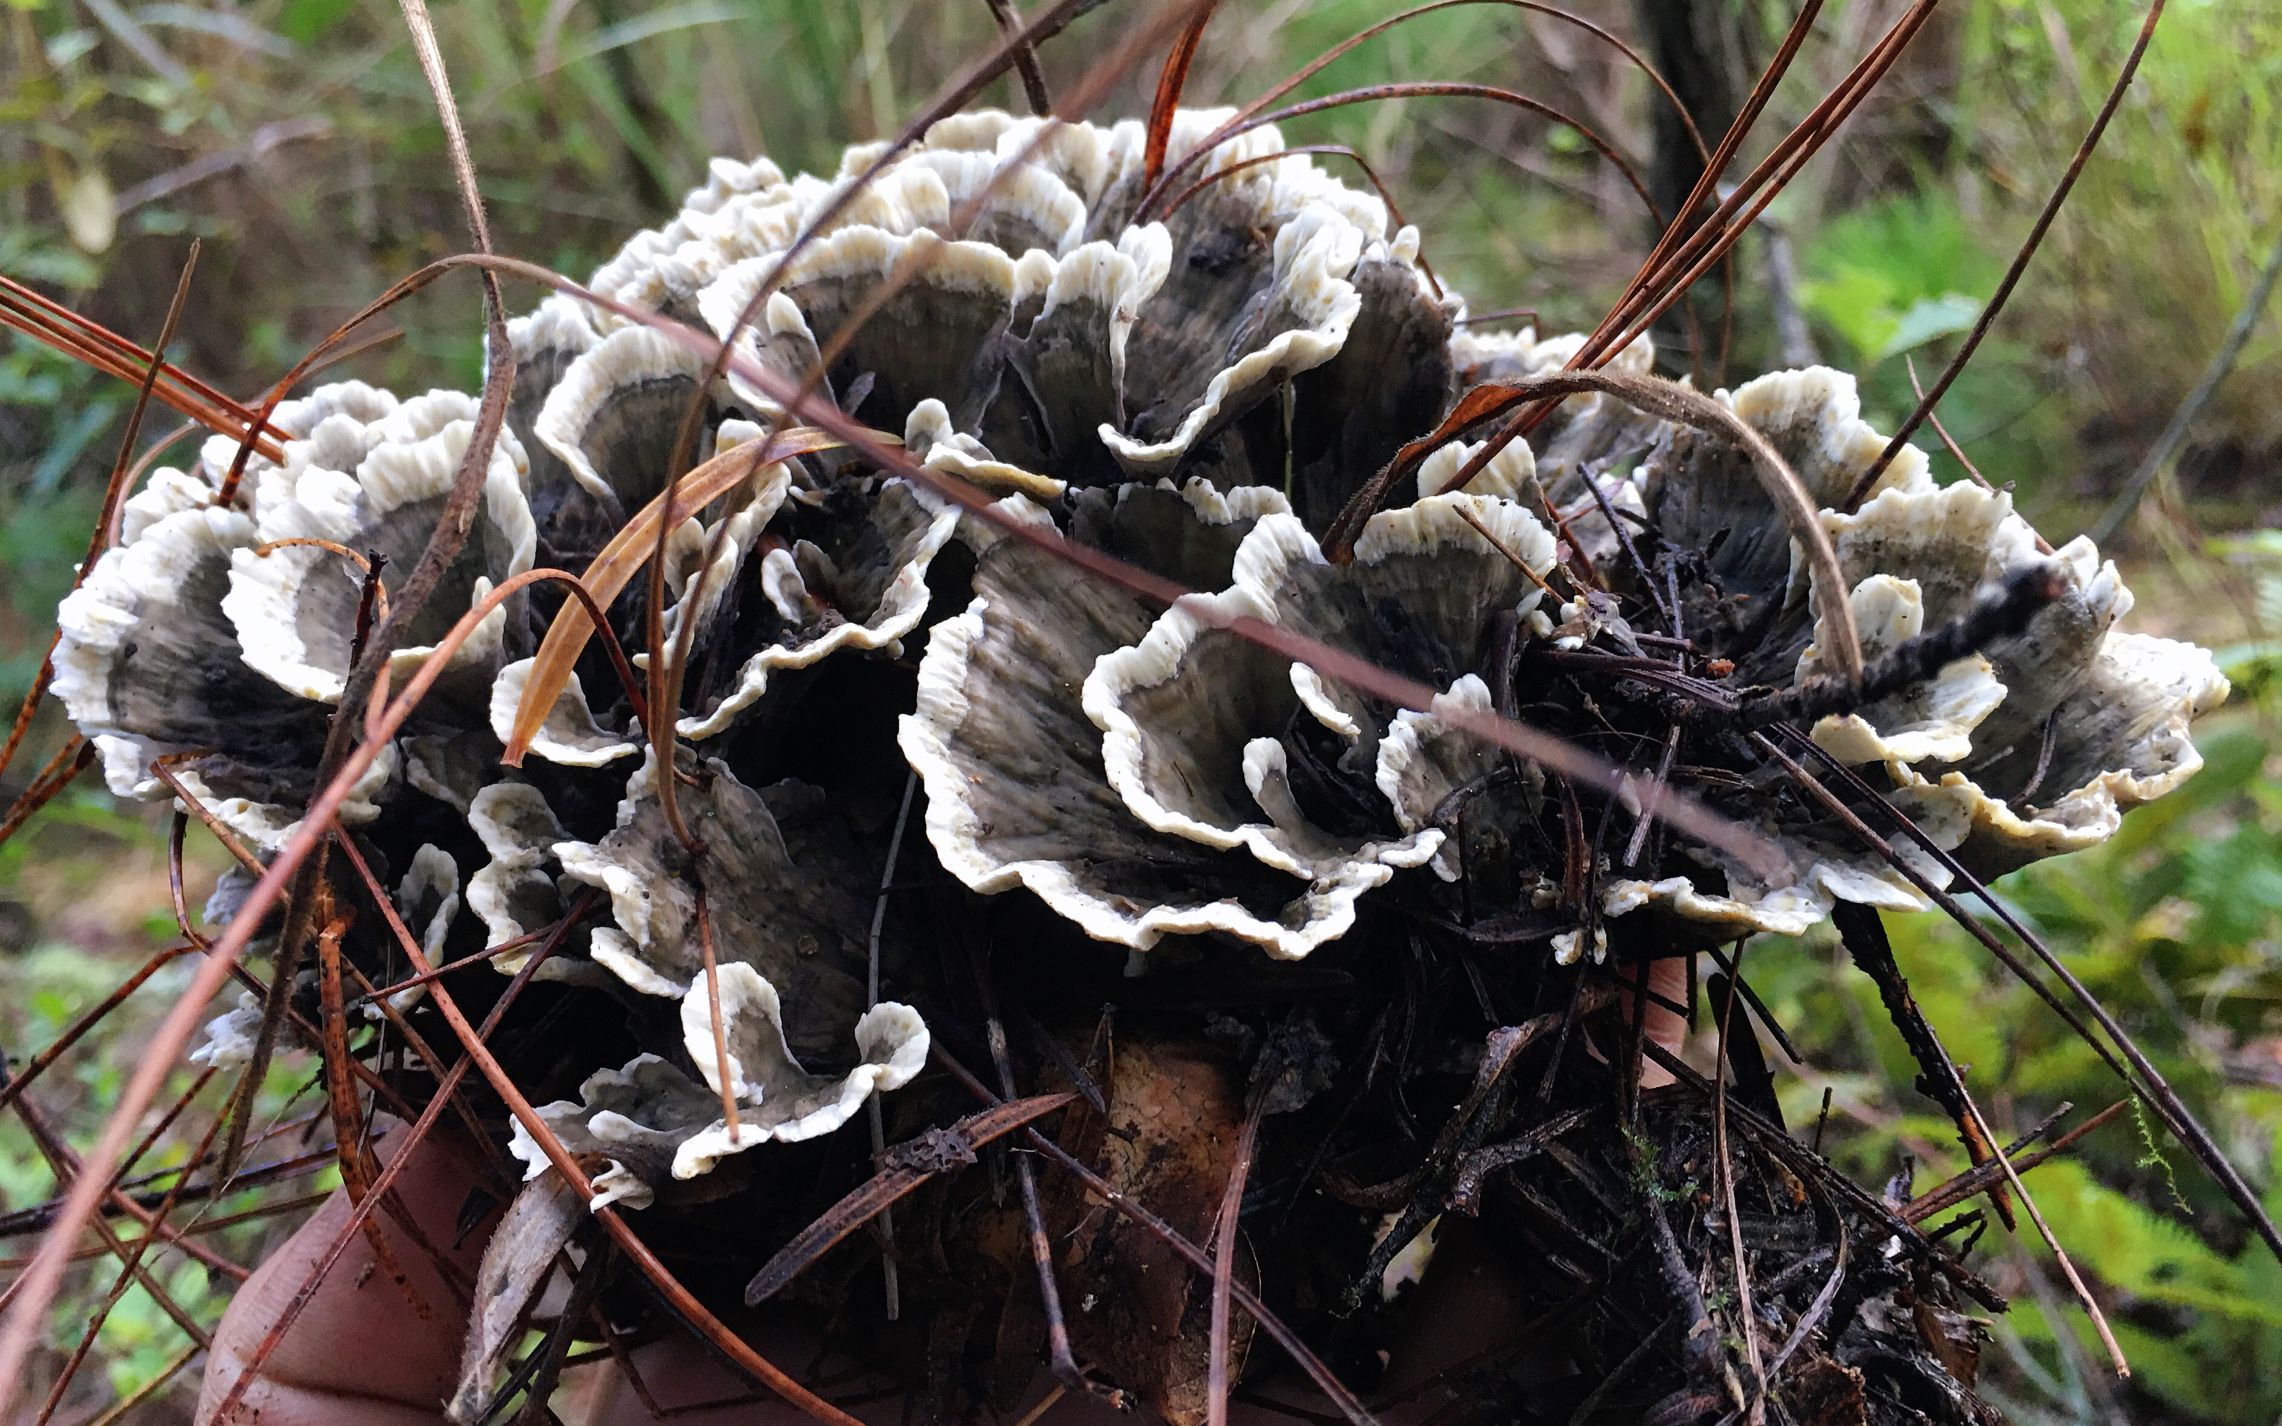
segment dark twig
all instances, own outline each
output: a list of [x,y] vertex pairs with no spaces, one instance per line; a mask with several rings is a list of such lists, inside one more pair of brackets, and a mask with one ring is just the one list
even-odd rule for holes
[[1010,0],[985,0],[995,21],[1014,49],[1016,66],[1026,98],[1034,115],[1045,116],[1053,112],[1053,102],[1037,53],[1035,41],[1024,34],[1020,17]]
[[[2024,1172],[2071,1149],[2078,1140],[2117,1117],[2132,1101],[2121,1099],[2053,1140],[2046,1148],[2023,1152],[2046,1134],[2068,1110],[2065,1105],[2004,1149],[2015,1172]],[[1900,1209],[1901,1216],[1914,1223],[1961,1203],[2004,1179],[2004,1167],[1992,1161],[1977,1166],[1921,1194]]]
[[[1876,910],[1843,902],[1833,910],[1833,925],[1853,961],[1876,985],[1888,1015],[1920,1069],[1916,1087],[1948,1112],[1975,1167],[1987,1162],[1995,1150],[1978,1131],[1978,1122],[1968,1108],[1962,1075],[1913,997]],[[1991,1193],[1993,1205],[2008,1228],[2015,1227],[2011,1204],[2000,1191]]]
[[[1743,1410],[1747,1426],[1758,1426],[1764,1416],[1767,1375],[1753,1303],[1750,1268],[1738,1208],[1733,1160],[1728,1135],[1728,1045],[1732,1034],[1736,976],[1728,975],[1717,1030],[1713,1084],[1713,1120],[1714,1166],[1726,1224],[1747,1365],[1752,1373]],[[1737,943],[1735,965],[1739,971],[1748,942]]]
[[[1031,1258],[1037,1278],[1046,1326],[1050,1368],[1056,1380],[1069,1389],[1103,1397],[1114,1405],[1123,1405],[1123,1393],[1094,1383],[1077,1363],[1073,1354],[1032,1161],[1025,1155],[1015,1155],[1014,1164]],[[986,1040],[1002,1095],[1010,1102],[1018,1096],[1003,1023],[997,1012],[997,999],[987,952],[977,945],[973,960],[973,971],[986,1022]]]
[[2021,980],[2078,1035],[2197,1158],[2278,1260],[2282,1260],[2282,1236],[2258,1196],[2147,1055],[2084,984],[2007,905],[1903,813],[1875,793],[1861,777],[1798,730],[1787,730],[1792,740],[1892,822],[1951,875],[1964,881],[1978,900],[2047,968],[2106,1032],[2115,1048],[2100,1038],[1978,918],[1904,859],[1843,802],[1760,734],[1750,735],[1819,801]]
[[1837,678],[1813,677],[1790,688],[1769,690],[1742,698],[1731,714],[1702,704],[1689,705],[1683,717],[1715,718],[1751,729],[1778,722],[1811,723],[1823,717],[1852,711],[1899,691],[1921,684],[1952,662],[1969,656],[1995,641],[2022,632],[2037,613],[2059,597],[2065,585],[2058,565],[2042,563],[2020,570],[1980,591],[1969,607],[1934,628],[1897,645],[1866,666],[1858,689]]

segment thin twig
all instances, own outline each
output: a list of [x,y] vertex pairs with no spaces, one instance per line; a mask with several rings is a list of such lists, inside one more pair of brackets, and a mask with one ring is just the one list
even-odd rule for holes
[[[918,783],[917,774],[908,772],[877,892],[867,940],[867,1009],[878,1006],[881,990],[881,942],[891,889]],[[882,1261],[886,1319],[892,1323],[900,1318],[900,1271],[892,1250],[883,1254]],[[879,1095],[867,1099],[867,1121],[875,1162],[885,1153],[884,1109]],[[880,1217],[881,1233],[891,1246],[895,1235],[892,1208],[883,1208]]]
[[1243,1120],[1214,1227],[1215,1258],[1209,1316],[1207,1426],[1227,1426],[1229,1394],[1235,1373],[1231,1355],[1231,1314],[1235,1271],[1239,1248],[1241,1210],[1246,1181],[1251,1168],[1265,1104],[1264,1097],[1253,1104]]
[[1962,1091],[1967,1109],[1985,1138],[1991,1140],[1996,1161],[2083,1306],[2107,1352],[2118,1376],[2128,1379],[2131,1369],[2098,1304],[2021,1180],[2019,1172],[2001,1147],[1995,1146],[1987,1122],[1968,1091]]
[[1014,49],[1017,69],[1026,98],[1034,115],[1045,116],[1053,112],[1053,101],[1038,58],[1035,42],[1024,34],[1020,17],[1009,0],[985,0],[996,22]]
[[[1753,1303],[1748,1257],[1743,1239],[1727,1125],[1728,1044],[1732,1032],[1737,974],[1732,972],[1727,978],[1717,1032],[1715,1065],[1720,1067],[1713,1077],[1713,1128],[1715,1168],[1726,1223],[1747,1364],[1752,1372],[1744,1412],[1747,1426],[1758,1426],[1764,1417],[1767,1378]],[[1748,942],[1737,943],[1734,965],[1738,974]]]

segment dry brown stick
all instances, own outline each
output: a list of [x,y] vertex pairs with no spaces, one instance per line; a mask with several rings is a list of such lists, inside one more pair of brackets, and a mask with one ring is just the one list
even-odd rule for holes
[[[1992,1160],[1975,1166],[1909,1201],[1899,1212],[1908,1222],[1917,1223],[1989,1189],[2004,1177],[2003,1168]],[[2033,1152],[2025,1152],[2051,1125],[2045,1123],[2005,1148],[2015,1170],[2022,1173],[2069,1150],[2080,1139],[2117,1117],[2132,1101],[2121,1099]]]
[[[1928,422],[1945,447],[1971,480],[1983,490],[1992,491],[1996,490],[1948,431],[1937,415],[1928,410]],[[1916,367],[1913,354],[1904,353],[1905,369],[1914,397],[1921,402],[1925,399],[1926,392]],[[2051,553],[2051,546],[2039,535],[2040,550],[2045,553]]]
[[1218,7],[1218,0],[1203,0],[1191,10],[1190,18],[1166,56],[1146,121],[1142,181],[1145,197],[1138,211],[1146,211],[1148,199],[1163,174],[1172,126],[1178,113],[1180,101],[1204,32]]
[[1010,0],[984,0],[997,24],[1014,48],[1016,65],[1025,96],[1034,115],[1043,116],[1053,112],[1053,102],[1037,53],[1035,42],[1024,36],[1022,23]]
[[[346,1014],[341,987],[341,939],[346,927],[344,919],[336,916],[317,932],[316,943],[319,974],[321,1049],[323,1075],[343,1188],[352,1203],[359,1203],[370,1191],[376,1172],[370,1146],[364,1139],[363,1120],[351,1073]],[[410,1283],[385,1239],[378,1221],[367,1218],[367,1235],[378,1269],[407,1291]],[[417,1316],[427,1317],[426,1306],[415,1299],[410,1304]]]
[[[1761,72],[1713,153],[1704,156],[1703,168],[1673,220],[1627,286],[1624,296],[1627,300],[1646,287],[1652,275],[1674,247],[1694,235],[1693,216],[1716,191],[1717,184],[1789,68],[1819,13],[1823,0],[1808,0],[1793,20],[1775,54]],[[1673,99],[1682,117],[1688,117],[1688,109]],[[1703,144],[1699,134],[1696,139],[1699,155]]]
[[1933,13],[1937,0],[1915,0],[1846,76],[1736,184],[1705,222],[1672,247],[1660,263],[1648,265],[1596,330],[1574,360],[1580,365],[1599,363],[1644,332],[1724,255],[1781,191],[1857,109]]
[[[1876,909],[1843,902],[1833,910],[1832,926],[1854,965],[1872,980],[1891,1022],[1920,1070],[1916,1088],[1947,1111],[1974,1166],[1990,1162],[1994,1147],[1983,1138],[1965,1104],[1963,1076],[1940,1037],[1914,999]],[[2016,1227],[2011,1204],[2000,1188],[1991,1191],[1992,1205],[2008,1230]]]
[[1857,772],[1819,747],[1803,730],[1785,729],[1786,733],[1852,790],[1864,796],[1951,875],[1965,882],[1993,916],[2054,975],[2112,1039],[2114,1048],[2102,1040],[1978,918],[1966,911],[1959,900],[1904,861],[1841,800],[1778,751],[1774,753],[1817,798],[1961,927],[1987,949],[2065,1022],[2167,1127],[2188,1148],[2278,1260],[2282,1260],[2282,1234],[2254,1191],[2145,1052],[2090,990],[2019,917],[2016,912],[1903,813],[1872,790]]
[[[0,325],[20,332],[107,375],[134,385],[142,382],[151,362],[150,354],[67,307],[6,276],[0,274]],[[251,430],[263,455],[274,459],[282,452],[275,431],[266,428],[238,403],[173,364],[162,363],[154,397],[211,430],[233,435]]]

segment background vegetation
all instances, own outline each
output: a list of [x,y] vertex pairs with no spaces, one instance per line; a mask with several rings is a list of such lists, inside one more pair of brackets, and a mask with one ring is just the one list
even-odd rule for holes
[[[459,246],[461,227],[434,117],[394,5],[383,0],[0,0],[0,268],[147,342],[193,236],[206,245],[175,358],[245,396],[392,279]],[[2112,845],[2017,876],[2001,888],[2139,1037],[2257,1182],[2282,1176],[2282,483],[2282,319],[2253,335],[2115,551],[2141,598],[2138,626],[2217,645],[2239,694],[2203,735],[2209,767],[2185,793],[2134,817]],[[2137,84],[2020,294],[1941,414],[1966,451],[2058,541],[2083,529],[2144,454],[2238,316],[2282,217],[2282,10],[2262,0],[2173,0]],[[700,176],[706,154],[768,151],[788,165],[829,166],[843,142],[887,133],[995,35],[985,6],[948,0],[472,0],[436,14],[502,249],[581,275]],[[1935,369],[1979,309],[2106,87],[2139,19],[2119,0],[1960,0],[1923,35],[1882,93],[1739,250],[1735,373],[1814,355],[1860,372],[1873,418],[1890,427],[1911,405],[1909,362]],[[2032,1179],[2040,1204],[2093,1279],[2139,1372],[2127,1386],[2106,1375],[2041,1248],[1992,1230],[1983,1252],[2017,1302],[1988,1361],[2000,1396],[2026,1421],[2274,1422],[2282,1409],[2282,1276],[2204,1182],[2126,1115]],[[1569,131],[1460,100],[1408,101],[1320,116],[1291,132],[1361,148],[1428,236],[1428,257],[1482,309],[1532,307],[1550,328],[1591,325],[1637,262],[1651,230],[1631,192]],[[172,934],[156,825],[85,787],[0,851],[0,1050],[20,1064]],[[11,708],[37,665],[133,393],[34,344],[0,338],[0,698]],[[1962,1167],[1870,990],[1825,940],[1753,950],[1754,980],[1808,1063],[1780,1067],[1793,1126],[1813,1126],[1869,1182],[1914,1163],[1921,1187]],[[1894,926],[1903,965],[2000,1125],[2028,1126],[2066,1100],[2089,1113],[2117,1096],[2094,1058],[1958,930],[1925,916]],[[1651,107],[1639,77],[1574,28],[1491,7],[1443,12],[1327,69],[1311,93],[1393,78],[1476,78],[1516,87],[1580,115],[1633,155],[1651,147]],[[1388,9],[1374,0],[1230,0],[1189,94],[1240,99]],[[450,280],[394,312],[403,337],[354,361],[353,373],[406,388],[476,382],[481,328],[473,284]],[[1832,0],[1761,130],[1762,145],[1806,110],[1898,8],[1891,0]],[[107,1324],[81,1419],[134,1392],[179,1353],[180,1335],[139,1291]],[[114,1019],[102,1046],[33,1096],[68,1134],[85,1131],[135,1047],[131,1025]],[[0,1121],[0,1213],[46,1197],[54,1178],[17,1120]],[[1788,6],[1716,8],[1723,41],[1745,62],[1767,53]],[[1131,7],[1109,4],[1046,56],[1051,75],[1073,77]],[[173,1259],[162,1267],[181,1302],[210,1320],[226,1295]],[[288,1060],[271,1096],[281,1110],[306,1088],[309,1066]],[[1139,74],[1105,108],[1140,110],[1152,75]],[[1625,31],[1631,7],[1590,0],[1578,9]],[[213,1239],[244,1260],[259,1251],[252,1226]],[[185,1405],[177,1388],[135,1409],[172,1420]],[[163,1004],[168,971],[135,1004]]]

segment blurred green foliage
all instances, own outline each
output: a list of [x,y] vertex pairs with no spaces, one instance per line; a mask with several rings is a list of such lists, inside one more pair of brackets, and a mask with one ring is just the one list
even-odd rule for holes
[[[464,245],[438,123],[391,0],[244,0],[228,5],[0,0],[0,268],[139,341],[156,331],[190,237],[206,244],[175,358],[229,390],[248,395],[389,282]],[[2138,1038],[2254,1181],[2274,1183],[2282,1121],[2282,550],[2270,473],[2282,451],[2282,319],[2268,319],[2194,436],[2188,482],[2159,485],[2146,538],[2125,553],[2145,624],[2215,644],[2239,695],[2203,738],[2209,767],[2184,793],[2133,815],[2108,847],[2032,869],[1998,887]],[[2172,0],[2140,78],[2020,292],[1941,414],[1976,462],[2063,538],[2145,446],[2220,340],[2282,215],[2282,8],[2264,0]],[[961,0],[506,0],[436,7],[436,20],[501,248],[580,276],[701,176],[706,154],[767,151],[790,167],[831,168],[844,142],[887,134],[996,35],[985,6]],[[1825,359],[1860,372],[1868,415],[1889,428],[1913,405],[1908,363],[1929,381],[1974,319],[2097,104],[2139,20],[2118,0],[1990,0],[1947,7],[1894,81],[1774,210],[1796,255],[1787,276],[1754,239],[1736,263],[1738,373],[1772,362],[1771,303],[1788,296]],[[1999,1324],[1992,1379],[2023,1421],[2274,1421],[2282,1408],[2282,1275],[2190,1162],[2125,1118],[2031,1179],[2039,1204],[2099,1291],[2138,1375],[2119,1388],[2042,1247],[1983,1242],[2017,1309]],[[1590,325],[1628,278],[1649,236],[1638,204],[1574,132],[1475,101],[1409,99],[1302,120],[1290,135],[1358,147],[1428,235],[1427,256],[1482,309],[1533,306],[1550,326]],[[132,392],[13,335],[0,339],[0,700],[27,686],[85,540]],[[1911,1155],[1921,1189],[1964,1165],[1870,988],[1826,939],[1751,951],[1749,974],[1807,1058],[1782,1091],[1792,1125],[1812,1126],[1826,1087],[1837,1105],[1825,1146],[1873,1183]],[[2065,1100],[2086,1114],[2119,1094],[2099,1061],[1963,932],[1927,915],[1893,922],[1900,961],[1999,1126],[2027,1126]],[[1443,12],[1329,66],[1302,94],[1408,78],[1484,79],[1557,102],[1636,155],[1645,149],[1650,92],[1628,68],[1573,28],[1488,6]],[[0,929],[0,1042],[13,1054],[47,1043],[171,931],[167,917],[93,945]],[[121,859],[152,856],[151,827],[90,793],[67,798],[0,853],[0,895],[53,905],[96,897]],[[1196,101],[1239,99],[1390,10],[1377,0],[1224,6],[1189,91]],[[349,369],[395,387],[473,383],[481,360],[475,291],[455,275],[391,312],[404,337]],[[1761,145],[1806,112],[1891,14],[1876,0],[1832,0],[1762,128]],[[81,1133],[134,1057],[133,1024],[183,983],[170,967],[40,1094]],[[180,1334],[140,1288],[106,1322],[99,1357],[122,1394],[175,1358]],[[0,1121],[0,1207],[45,1197],[52,1176],[13,1120]],[[1045,55],[1065,87],[1132,17],[1110,4]],[[220,1310],[201,1273],[169,1257],[165,1280],[203,1318]],[[1763,56],[1791,7],[1739,4]],[[1102,108],[1144,107],[1155,71],[1138,64]],[[288,1061],[264,1093],[280,1109],[306,1087],[307,1065]],[[1623,0],[1586,0],[1582,12],[1622,28]]]

